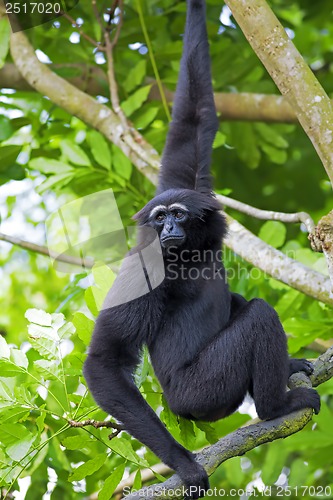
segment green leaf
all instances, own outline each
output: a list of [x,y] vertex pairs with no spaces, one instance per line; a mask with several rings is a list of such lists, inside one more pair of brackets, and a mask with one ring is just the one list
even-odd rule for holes
[[122,479],[125,470],[126,462],[124,462],[115,469],[111,474],[111,476],[106,479],[103,486],[98,495],[98,500],[110,500],[116,488]]
[[3,380],[0,380],[0,407],[6,407],[10,404],[15,403],[12,392],[7,385]]
[[146,101],[150,91],[151,85],[150,85],[145,86],[140,88],[136,91],[126,100],[121,103],[121,107],[127,117],[128,117],[135,111],[140,108],[142,104]]
[[[294,4],[292,5],[288,5],[288,7],[286,8],[277,8],[278,16],[281,17],[289,23],[294,26],[297,27],[301,26],[304,21],[305,12],[301,9],[299,4]],[[312,34],[309,38],[310,41],[313,35]],[[314,30],[311,25],[311,30],[313,29]],[[301,484],[303,483],[298,483]]]
[[11,119],[11,124],[14,130],[17,130],[23,127],[31,124],[31,120],[27,117],[21,116],[23,117],[19,117]]
[[309,477],[309,464],[304,462],[304,457],[293,460],[293,461],[290,465],[290,472],[288,476],[288,485],[291,491],[294,487],[297,490],[299,487],[299,485],[306,485]]
[[59,346],[61,339],[68,337],[75,331],[74,327],[71,322],[66,323],[63,314],[56,313],[51,315],[41,310],[35,309],[29,309],[24,316],[31,322],[28,326],[28,332],[32,346],[44,357],[51,360],[59,358],[58,346]]
[[38,325],[32,323],[28,325],[28,332],[30,337],[30,341],[33,347],[44,357],[49,359],[53,359],[58,358],[58,352],[59,338],[57,334],[53,328],[49,327],[45,327]]
[[32,159],[29,163],[29,167],[38,171],[45,174],[49,174],[53,173],[55,174],[74,173],[73,168],[67,164],[53,159],[42,157]]
[[233,144],[236,149],[237,154],[242,161],[251,168],[254,169],[258,167],[260,161],[261,155],[259,148],[258,149],[257,139],[253,129],[253,125],[249,123],[242,123],[238,122],[236,123],[232,123],[231,126],[232,138]]
[[135,383],[139,389],[146,380],[149,372],[150,365],[148,349],[145,347],[143,351],[143,354],[140,362],[135,372]]
[[40,309],[39,309],[32,308],[27,310],[25,314],[25,318],[31,323],[32,323],[43,326],[51,326],[52,324],[52,315]]
[[4,64],[9,50],[9,46],[11,30],[10,25],[8,19],[4,16],[5,17],[0,18],[0,68],[2,68]]
[[0,357],[3,358],[7,358],[7,360],[10,356],[10,349],[5,339],[1,334],[0,337]]
[[111,165],[111,161],[112,161],[110,148],[106,140],[103,135],[98,132],[94,130],[90,130],[87,135],[87,141],[91,149],[91,152],[96,162],[100,165],[110,171]]
[[[1,166],[0,169],[0,181],[1,183],[6,182],[10,179],[15,180],[21,180],[25,178],[26,176],[25,170],[21,167],[23,166],[14,163],[8,167],[5,172],[1,172]],[[1,157],[1,152],[0,155]]]
[[141,84],[146,74],[146,60],[140,60],[129,72],[127,76],[123,85],[125,90],[129,93],[133,91],[135,87],[136,87]]
[[206,438],[209,443],[212,444],[216,443],[218,440],[218,435],[214,427],[208,422],[200,421],[196,421],[195,424],[196,427],[205,433]]
[[91,166],[90,160],[84,151],[75,143],[68,139],[65,139],[60,142],[60,145],[63,155],[67,157],[73,164],[81,166]]
[[161,420],[165,423],[166,427],[171,431],[178,431],[178,422],[177,418],[173,412],[172,413],[166,401],[164,396],[162,394],[161,403],[163,407],[163,410],[160,415]]
[[85,359],[85,355],[76,351],[74,351],[74,353],[68,355],[67,354],[66,359],[70,365],[66,367],[66,372],[68,376],[80,376],[82,375],[82,371],[83,365]]
[[278,221],[266,221],[262,226],[259,232],[259,238],[260,238],[267,243],[277,248],[281,247],[284,244],[286,236],[286,227],[282,222]]
[[34,361],[34,366],[38,374],[39,373],[46,380],[60,380],[59,377],[59,370],[57,364],[53,361],[55,360],[50,361],[43,359],[38,360]]
[[141,465],[147,468],[149,465],[147,461],[137,455],[133,449],[132,445],[130,441],[122,437],[113,438],[109,443],[110,448],[116,453],[127,460],[131,461],[137,465]]
[[90,475],[94,474],[97,471],[105,464],[107,458],[105,453],[96,455],[93,459],[89,460],[75,469],[70,475],[68,479],[70,481],[78,481],[83,479]]
[[137,490],[141,489],[142,485],[141,471],[139,470],[138,470],[135,476],[135,477],[132,488],[133,490]]
[[259,135],[266,143],[270,144],[276,148],[280,148],[284,149],[288,147],[288,143],[273,127],[268,125],[264,123],[254,123],[254,127]]
[[230,485],[239,488],[243,485],[244,476],[241,468],[240,461],[240,457],[233,457],[225,463],[225,468],[226,478],[229,486]]
[[9,146],[2,146],[0,149],[0,172],[5,172],[11,167],[14,165],[20,152],[21,152],[22,148],[21,146],[11,145],[7,145]]
[[159,109],[159,107],[155,106],[152,107],[147,108],[149,109],[144,109],[140,111],[138,111],[139,115],[135,117],[134,122],[137,129],[145,129],[155,118],[158,113]]
[[[102,305],[105,297],[104,293],[96,287],[95,286],[91,286],[86,289],[84,295],[86,304],[90,311],[94,316],[97,316]],[[97,293],[102,295],[101,297],[97,297]]]
[[45,427],[45,422],[46,414],[47,413],[42,410],[45,408],[45,405],[41,405],[39,409],[41,411],[40,415],[36,418],[36,423],[38,430],[39,434],[40,434],[44,431]]
[[81,312],[76,312],[74,315],[73,319],[73,323],[76,329],[76,332],[79,338],[87,345],[90,343],[92,332],[94,327],[94,323],[91,319],[86,316]]
[[75,333],[75,329],[74,325],[70,322],[66,322],[65,324],[61,325],[58,331],[59,338],[62,340],[68,338],[70,338],[73,333]]
[[42,194],[46,191],[51,189],[52,188],[60,188],[64,186],[70,182],[73,178],[75,173],[71,172],[67,172],[69,173],[64,173],[60,174],[52,175],[36,188],[36,190],[38,194]]
[[261,476],[266,485],[270,485],[274,483],[278,478],[286,461],[288,453],[283,443],[277,441],[270,443],[268,448],[266,456],[262,468],[262,474]]
[[21,373],[22,373],[22,368],[15,366],[11,361],[4,359],[0,359],[0,372],[1,376],[6,377],[14,377]]
[[287,158],[287,152],[284,150],[276,148],[268,144],[261,144],[261,148],[267,155],[272,162],[278,164],[283,164],[286,162]]
[[109,266],[97,264],[93,266],[92,270],[95,283],[102,290],[106,293],[109,291],[114,282],[116,276],[114,272],[111,270]]
[[63,439],[61,442],[63,446],[70,450],[80,450],[84,448],[88,445],[94,442],[95,440],[91,438],[92,437],[85,435],[80,434],[73,436],[69,436]]
[[219,131],[217,131],[213,144],[213,149],[216,149],[224,145],[226,141],[226,135]]
[[[8,139],[13,134],[14,130],[11,123],[11,120],[4,115],[0,115],[0,141],[3,141]],[[1,25],[1,19],[0,21],[0,27]],[[1,45],[1,40],[0,43]],[[0,50],[1,52],[1,47]]]
[[1,425],[5,423],[13,423],[17,424],[19,420],[25,420],[29,417],[30,413],[30,409],[25,407],[20,406],[22,405],[18,405],[16,406],[11,406],[6,408],[2,408],[1,412],[0,413],[0,419]]
[[152,471],[154,475],[158,480],[160,482],[164,482],[166,479],[167,478],[163,476],[154,470],[152,470]]
[[130,161],[118,147],[114,146],[113,149],[113,167],[114,169],[119,175],[128,180],[130,178],[132,171],[132,165]]
[[195,445],[196,437],[194,430],[193,422],[189,420],[180,417],[179,420],[180,435],[183,442],[186,448],[193,449]]
[[54,359],[58,358],[58,345],[53,338],[49,338],[43,337],[38,334],[29,332],[30,340],[33,348],[37,350],[40,354],[40,355],[49,359]]
[[290,289],[285,293],[281,296],[278,302],[275,306],[275,308],[279,315],[281,322],[291,317],[300,310],[305,298],[305,296],[301,293],[296,290]]
[[22,424],[2,424],[1,427],[1,441],[5,446],[7,455],[14,460],[18,461],[22,459],[29,450],[35,438]]
[[24,352],[18,349],[12,349],[11,352],[11,359],[16,366],[21,367],[26,370],[28,367],[29,362],[27,357]]
[[288,340],[289,353],[295,353],[302,347],[310,344],[314,340],[319,337],[323,337],[331,338],[332,328],[332,321],[313,321],[301,318],[289,318],[282,323],[287,334],[292,335]]

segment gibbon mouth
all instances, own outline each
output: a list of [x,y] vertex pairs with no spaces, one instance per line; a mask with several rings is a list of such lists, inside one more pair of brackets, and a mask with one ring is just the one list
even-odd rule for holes
[[173,245],[177,245],[176,246],[180,244],[185,240],[184,236],[179,236],[177,237],[173,236],[168,236],[161,239],[161,244],[164,248],[165,247]]

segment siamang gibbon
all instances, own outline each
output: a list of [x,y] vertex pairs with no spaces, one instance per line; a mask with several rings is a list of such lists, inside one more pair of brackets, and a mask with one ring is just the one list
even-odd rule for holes
[[[160,285],[127,302],[104,308],[98,316],[84,369],[84,374],[92,395],[100,407],[121,422],[129,433],[147,446],[166,464],[178,473],[185,485],[194,487],[187,498],[198,498],[209,486],[207,475],[192,453],[176,442],[144,399],[135,384],[133,374],[139,362],[142,346],[147,345],[155,373],[163,389],[166,400],[174,413],[189,419],[212,421],[228,416],[238,408],[247,393],[253,397],[260,419],[272,419],[306,407],[319,411],[321,402],[316,391],[306,387],[286,391],[289,374],[302,370],[311,374],[312,364],[305,360],[288,358],[285,332],[274,309],[262,299],[247,300],[229,290],[221,257],[221,247],[227,224],[212,190],[210,171],[211,150],[218,124],[213,97],[208,43],[206,29],[204,0],[187,0],[187,15],[180,71],[169,132],[163,154],[156,196],[135,216],[140,229],[150,229],[157,234],[165,269],[165,276]],[[128,269],[117,277],[114,287],[118,291],[131,286],[131,275]],[[145,248],[143,237],[138,248]],[[183,272],[175,278],[177,268]]]

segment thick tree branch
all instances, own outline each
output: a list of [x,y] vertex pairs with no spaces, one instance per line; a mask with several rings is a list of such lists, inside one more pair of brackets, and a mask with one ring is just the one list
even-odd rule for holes
[[[215,105],[222,121],[260,121],[270,123],[298,123],[297,116],[285,97],[274,95],[257,94],[247,93],[222,93],[216,92],[214,95]],[[151,79],[147,79],[152,85],[149,96],[149,100],[161,100],[160,93],[155,80]],[[168,102],[173,102],[174,96],[173,92],[163,86],[164,93]]]
[[[224,121],[260,121],[270,123],[298,123],[295,113],[285,97],[274,95],[257,94],[247,93],[218,93],[214,93],[216,109],[220,114],[220,118]],[[108,97],[109,91],[107,77],[104,71],[100,67],[74,63],[72,64],[52,64],[47,66],[56,73],[60,73],[64,70],[73,70],[73,76],[66,76],[66,81],[86,93],[92,96],[102,95]],[[17,90],[36,90],[25,79],[18,70],[15,65],[11,63],[7,63],[4,67],[0,69],[0,88],[9,88]],[[155,79],[149,78],[146,81],[152,85],[148,98],[150,100],[162,100]],[[173,102],[174,93],[163,86],[164,93],[168,102]]]
[[[80,63],[69,63],[65,64],[51,64],[47,65],[53,72],[61,74],[63,71],[68,75],[63,79],[78,89],[92,96],[100,95],[107,96],[108,94],[108,84],[106,75],[102,68],[98,66],[87,65]],[[14,63],[6,63],[0,70],[0,88],[8,88],[21,91],[21,90],[26,91],[27,90],[34,91],[36,90],[22,75]],[[74,76],[67,76],[70,74]]]
[[325,168],[333,186],[333,106],[327,95],[316,78],[295,47],[281,24],[267,4],[265,0],[225,0],[242,30],[255,52],[262,62],[283,95],[287,97],[289,103],[293,108],[300,123],[313,144]]
[[[281,438],[285,438],[303,429],[308,422],[312,419],[313,410],[308,409],[294,412],[287,416],[268,421],[260,421],[255,423],[241,428],[220,439],[217,443],[208,447],[196,455],[199,463],[203,465],[210,476],[222,463],[231,458],[237,456],[241,456],[247,452],[265,443],[274,441]],[[182,483],[178,475],[174,475],[163,483],[153,485],[143,488],[137,492],[126,496],[123,500],[137,500],[141,498],[163,498],[167,499],[180,498],[182,495],[172,494],[172,492],[182,487]],[[311,377],[312,385],[318,385],[327,380],[333,376],[333,346],[314,362],[315,371]],[[303,373],[293,374],[289,381],[290,387],[300,386],[311,387],[311,383],[308,377]]]
[[[265,421],[250,425],[239,429],[221,439],[215,444],[209,447],[197,454],[197,460],[205,469],[209,476],[217,469],[217,467],[230,458],[243,455],[247,452],[265,443],[273,441],[280,438],[285,438],[303,429],[307,423],[311,420],[312,414],[312,410],[306,410],[293,413],[288,416],[269,421]],[[171,491],[177,492],[177,489],[182,487],[182,483],[178,475],[174,475],[164,482],[144,488],[135,493],[126,496],[123,500],[136,500],[142,498],[162,498],[166,499],[183,498],[182,495],[172,494]]]
[[325,303],[333,306],[333,297],[331,291],[330,280],[320,273],[315,271],[295,260],[287,256],[273,247],[264,242],[231,217],[227,215],[228,227],[228,234],[224,244],[237,254],[250,263],[276,279],[301,292]]
[[327,381],[333,377],[333,345],[329,349],[320,356],[317,359],[314,363],[314,371],[310,378],[313,387],[316,387],[321,384]]

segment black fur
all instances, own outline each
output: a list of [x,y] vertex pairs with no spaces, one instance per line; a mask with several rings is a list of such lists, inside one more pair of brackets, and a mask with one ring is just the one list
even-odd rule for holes
[[[133,382],[133,372],[139,361],[140,350],[144,344],[148,346],[153,366],[170,407],[175,413],[191,419],[214,420],[225,417],[237,409],[248,392],[253,396],[259,418],[271,419],[308,406],[319,412],[320,402],[318,394],[313,389],[299,388],[286,392],[288,376],[296,371],[312,372],[312,365],[305,360],[288,360],[286,337],[276,312],[262,299],[247,301],[239,295],[230,292],[226,283],[220,251],[227,225],[212,194],[209,167],[212,144],[217,127],[217,122],[213,99],[206,29],[204,0],[189,0],[183,54],[171,125],[164,153],[157,195],[136,216],[142,233],[136,252],[143,249],[151,240],[144,235],[147,228],[160,238],[166,275],[160,286],[134,300],[102,311],[98,317],[84,370],[85,377],[96,402],[107,412],[123,423],[127,431],[146,445],[168,465],[178,473],[186,485],[207,489],[209,484],[205,471],[195,460],[195,456],[175,441],[143,398]],[[134,285],[134,275],[129,263],[120,272],[109,298]],[[203,494],[198,491],[189,493],[187,498],[197,498]]]

